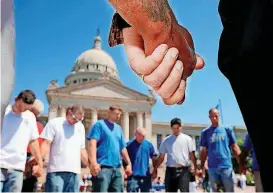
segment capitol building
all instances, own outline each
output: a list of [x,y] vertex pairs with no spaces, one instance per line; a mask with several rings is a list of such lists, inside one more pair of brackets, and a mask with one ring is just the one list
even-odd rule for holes
[[[134,131],[138,126],[147,128],[148,134],[147,138],[153,143],[156,149],[157,149],[164,138],[171,134],[170,126],[169,122],[154,122],[151,118],[152,109],[156,102],[156,101],[153,91],[149,90],[148,95],[143,94],[127,87],[120,80],[115,62],[109,54],[102,49],[101,38],[97,35],[94,39],[94,44],[93,48],[85,51],[77,58],[70,74],[64,79],[65,86],[60,87],[53,79],[46,90],[46,94],[49,106],[49,110],[48,115],[41,116],[40,119],[44,124],[48,121],[56,117],[65,117],[66,113],[66,108],[74,104],[79,104],[85,107],[85,116],[83,123],[86,129],[86,135],[91,127],[97,120],[106,118],[109,105],[116,104],[122,107],[123,113],[119,123],[122,127],[125,139],[127,141],[134,136]],[[196,146],[198,152],[199,149],[199,141],[201,130],[209,125],[202,124],[190,124],[184,123],[183,128],[183,132],[191,136]],[[239,127],[233,126],[237,137],[244,137],[246,133],[246,129],[243,127]]]

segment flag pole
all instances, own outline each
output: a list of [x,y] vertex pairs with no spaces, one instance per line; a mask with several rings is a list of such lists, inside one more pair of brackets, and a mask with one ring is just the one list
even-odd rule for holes
[[224,123],[222,110],[222,106],[220,98],[219,101],[220,111],[222,123],[223,125]]

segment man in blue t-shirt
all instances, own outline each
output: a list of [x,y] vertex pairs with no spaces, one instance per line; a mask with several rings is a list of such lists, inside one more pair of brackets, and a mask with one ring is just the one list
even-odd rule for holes
[[[249,134],[247,134],[245,138],[244,145],[243,143],[243,148],[241,156],[241,160],[240,163],[242,168],[246,168],[245,166],[246,158],[249,153],[249,151],[251,151],[252,157],[252,170],[255,178],[255,182],[256,192],[263,192],[263,188],[260,176],[260,171],[259,167],[253,147]],[[243,172],[242,170],[241,172]]]
[[121,170],[121,155],[123,158],[127,165],[125,169],[126,175],[130,176],[132,172],[132,168],[130,160],[128,153],[126,149],[126,144],[124,140],[123,133],[121,127],[116,123],[120,118],[122,113],[122,109],[117,105],[113,105],[109,108],[107,120],[98,120],[95,124],[90,130],[86,139],[89,140],[89,157],[91,173],[93,177],[92,180],[92,192],[123,192],[123,182]]
[[153,144],[145,138],[146,134],[146,130],[143,128],[137,128],[136,132],[135,133],[135,138],[132,139],[127,142],[127,150],[132,164],[133,174],[126,179],[128,180],[127,187],[127,192],[149,192],[152,186],[152,177],[150,171],[150,166],[149,162],[151,157],[154,167],[156,160],[156,152],[155,152]]
[[230,127],[224,127],[219,125],[219,117],[220,115],[217,109],[214,108],[209,110],[209,117],[211,121],[211,126],[202,130],[201,134],[201,138],[200,145],[202,147],[200,156],[201,160],[201,167],[203,168],[205,162],[208,157],[208,168],[209,178],[212,189],[213,192],[217,192],[220,185],[223,185],[225,192],[234,192],[233,167],[232,168],[231,152],[230,148],[232,149],[238,161],[239,161],[240,149],[236,142],[236,138],[233,129]]

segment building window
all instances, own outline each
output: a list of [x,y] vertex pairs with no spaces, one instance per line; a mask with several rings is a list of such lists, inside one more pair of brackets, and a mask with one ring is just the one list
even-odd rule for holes
[[196,150],[198,152],[200,152],[200,137],[199,136],[195,136]]
[[106,67],[106,73],[107,71],[107,65]]
[[96,65],[96,69],[98,69],[98,65]]
[[87,82],[88,79],[83,79],[82,82]]
[[157,150],[159,148],[161,143],[162,143],[162,134],[157,134]]
[[89,69],[89,65],[87,65],[86,68]]
[[76,84],[77,82],[77,80],[74,80],[73,83]]

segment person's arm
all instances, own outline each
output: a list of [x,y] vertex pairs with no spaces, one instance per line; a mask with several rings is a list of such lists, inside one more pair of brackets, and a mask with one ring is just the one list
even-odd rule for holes
[[192,138],[190,137],[188,141],[189,152],[190,159],[194,167],[194,171],[196,171],[198,169],[197,164],[195,153],[196,150],[195,143],[194,143]]
[[154,167],[154,170],[157,170],[163,162],[165,158],[165,153],[160,153],[156,161],[156,163]]
[[31,153],[35,160],[37,164],[40,168],[43,168],[43,161],[40,150],[38,139],[34,139],[36,140],[31,140],[29,144],[30,149]]
[[88,167],[89,167],[89,163],[87,151],[85,148],[82,148],[81,151],[81,160],[84,165]]
[[123,159],[126,165],[126,167],[129,166],[131,167],[131,163],[128,152],[126,148],[123,148],[121,152],[122,156]]
[[243,164],[244,164],[251,148],[252,148],[252,146],[249,135],[247,134],[245,138],[245,140],[243,146],[242,152],[240,156],[240,163]]
[[97,161],[97,142],[100,141],[101,137],[101,126],[99,122],[97,122],[90,130],[87,137],[88,143],[88,151],[89,167],[91,171],[92,175],[96,176],[99,172],[101,168]]
[[208,142],[206,134],[207,135],[206,129],[201,131],[200,144],[201,149],[200,154],[201,168],[203,169],[205,163],[207,159],[207,154]]
[[233,128],[227,128],[228,135],[229,139],[229,143],[231,148],[238,163],[240,163],[240,156],[241,152],[240,148],[236,142],[236,139],[235,134]]
[[154,147],[152,143],[150,143],[150,157],[152,160],[153,167],[155,167],[157,159],[157,153],[155,151]]
[[50,150],[51,144],[53,142],[47,139],[44,139],[42,144],[41,147],[41,153],[42,159],[45,159],[45,156],[47,156]]
[[201,147],[200,156],[201,164],[201,168],[203,168],[205,163],[207,159],[207,148],[205,147]]
[[51,145],[53,140],[54,140],[56,132],[54,124],[53,125],[51,121],[49,121],[46,125],[42,133],[41,132],[41,137],[43,140],[43,142],[41,146],[41,154],[43,159],[47,156],[50,150]]
[[96,154],[97,146],[97,140],[95,139],[90,139],[89,144],[88,142],[89,146],[88,145],[89,153],[88,155],[89,159],[91,165],[97,164],[97,158]]
[[[164,39],[171,34],[172,26],[176,26],[177,22],[172,10],[169,5],[167,0],[159,0],[155,1],[147,0],[136,0],[132,1],[126,0],[108,0],[121,16],[125,21],[137,30],[139,34],[143,37],[143,39],[149,40]],[[164,38],[157,38],[162,37]]]
[[81,126],[81,139],[82,137],[81,144],[81,162],[87,167],[89,167],[88,153],[87,152],[85,144],[86,144],[85,133],[85,129],[82,123]]

